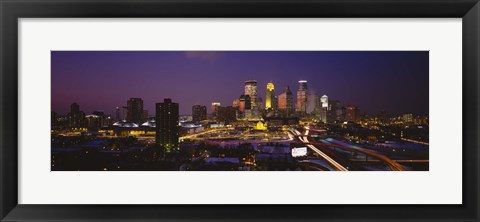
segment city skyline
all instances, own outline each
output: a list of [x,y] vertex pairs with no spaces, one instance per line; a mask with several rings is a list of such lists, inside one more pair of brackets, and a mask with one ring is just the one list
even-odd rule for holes
[[[231,106],[233,100],[238,98],[243,92],[244,80],[257,79],[258,96],[265,101],[267,83],[272,82],[275,86],[276,97],[284,92],[284,87],[289,86],[293,93],[297,92],[299,80],[308,80],[308,89],[315,92],[317,96],[327,95],[331,99],[340,100],[343,106],[352,104],[358,106],[363,112],[374,114],[384,111],[395,114],[402,113],[428,114],[428,79],[428,52],[313,52],[309,51],[293,52],[241,52],[237,51],[219,52],[144,51],[134,52],[111,51],[103,52],[75,51],[53,51],[52,56],[52,110],[64,114],[68,113],[71,104],[77,102],[87,114],[100,109],[110,115],[116,106],[127,106],[126,101],[132,98],[143,98],[144,108],[151,114],[155,113],[154,105],[167,97],[179,103],[181,115],[191,115],[193,105],[201,105],[209,107],[212,102],[220,102],[222,106]],[[240,64],[251,63],[257,71],[253,72]],[[295,68],[306,75],[293,75]],[[297,64],[288,70],[280,69],[293,64]],[[335,64],[322,66],[325,60]],[[342,66],[341,63],[349,63],[349,67]],[[363,91],[358,91],[358,86],[364,87]],[[321,74],[329,71],[333,74]],[[180,66],[181,61],[187,63]],[[241,75],[242,71],[249,74]],[[357,70],[351,71],[354,66]],[[176,78],[184,78],[182,81]]]

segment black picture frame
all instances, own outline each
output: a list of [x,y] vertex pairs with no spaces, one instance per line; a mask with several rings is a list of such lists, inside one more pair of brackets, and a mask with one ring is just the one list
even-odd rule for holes
[[[98,1],[88,0],[0,0],[1,29],[0,90],[0,221],[120,221],[149,221],[153,220],[168,221],[264,221],[428,221],[479,221],[479,197],[479,117],[479,100],[480,6],[477,0],[292,0],[148,0],[139,1],[131,0],[120,0],[116,1],[102,0]],[[210,17],[214,18],[241,17],[278,18],[309,17],[410,18],[436,18],[451,17],[462,18],[463,70],[462,82],[463,134],[463,197],[463,204],[459,205],[28,205],[18,204],[18,156],[17,152],[18,138],[18,22],[19,18],[72,18],[77,17],[100,18],[142,17]]]

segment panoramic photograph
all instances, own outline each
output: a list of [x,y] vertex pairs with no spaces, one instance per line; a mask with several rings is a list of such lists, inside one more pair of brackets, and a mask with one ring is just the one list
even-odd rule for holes
[[51,51],[51,171],[429,171],[429,51]]

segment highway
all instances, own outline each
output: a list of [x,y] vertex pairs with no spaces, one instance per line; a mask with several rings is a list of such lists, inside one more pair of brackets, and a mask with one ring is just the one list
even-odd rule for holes
[[308,136],[304,136],[297,130],[291,130],[290,132],[295,136],[309,148],[319,155],[324,159],[337,170],[340,171],[348,171],[348,169],[343,166],[333,159],[323,152],[318,149],[313,145],[309,144]]
[[324,152],[318,148],[324,148],[325,150],[331,147],[339,148],[340,149],[355,152],[361,153],[365,155],[371,156],[386,164],[391,169],[395,171],[405,171],[404,167],[399,164],[399,162],[405,162],[403,161],[398,161],[392,160],[385,156],[375,152],[367,149],[350,147],[338,144],[333,143],[327,144],[316,142],[309,141],[308,136],[309,138],[310,131],[314,131],[318,132],[323,130],[318,130],[310,129],[309,127],[305,127],[305,133],[303,134],[299,132],[299,131],[295,129],[291,129],[290,132],[292,134],[302,142],[306,146],[312,150],[323,158],[336,169],[340,171],[348,171],[348,167],[345,166],[346,164],[343,165],[336,161]]

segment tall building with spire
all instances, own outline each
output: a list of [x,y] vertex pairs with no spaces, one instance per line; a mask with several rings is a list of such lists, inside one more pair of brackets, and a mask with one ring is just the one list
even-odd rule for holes
[[266,90],[265,105],[265,109],[273,109],[275,106],[275,97],[274,84],[272,82],[268,82],[270,83],[267,83]]
[[297,98],[296,111],[300,113],[301,114],[306,114],[307,111],[308,93],[307,81],[305,80],[301,80],[297,82],[299,83],[299,84],[297,92]]

